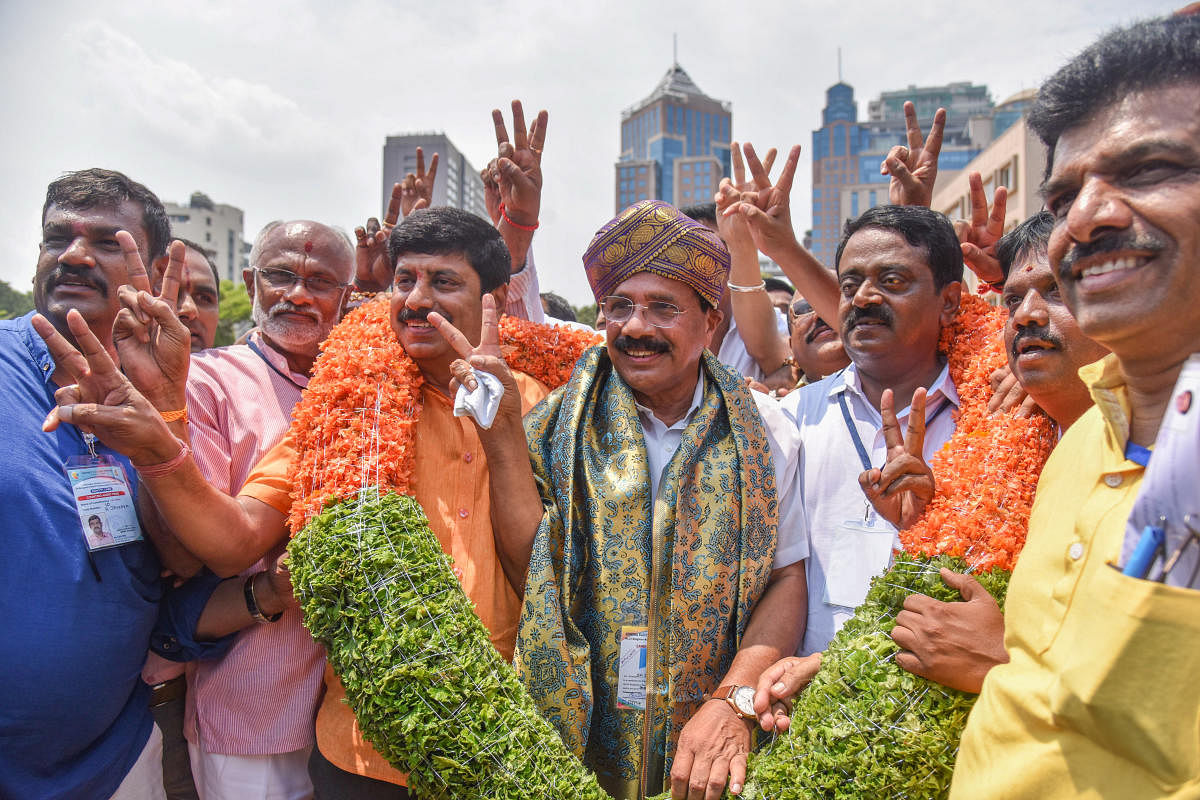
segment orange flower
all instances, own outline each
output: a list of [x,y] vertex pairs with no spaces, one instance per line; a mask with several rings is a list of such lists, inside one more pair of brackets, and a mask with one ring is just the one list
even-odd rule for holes
[[988,416],[987,404],[991,395],[990,374],[1007,363],[1003,343],[1004,312],[976,296],[963,296],[956,322],[942,331],[941,348],[945,354],[961,402],[956,431],[930,462],[938,487],[922,518],[900,533],[903,550],[913,554],[959,556],[980,569],[1000,567],[1011,571],[1024,544],[1030,508],[1040,472],[1057,439],[1053,424],[1044,414],[1021,420],[1009,412]]
[[[288,522],[294,534],[332,498],[343,499],[368,486],[410,494],[415,446],[415,426],[421,410],[422,374],[391,331],[388,297],[382,296],[350,312],[324,342],[310,382],[294,412],[291,429],[298,455],[289,472],[293,503]],[[599,336],[563,327],[543,325],[505,316],[500,322],[501,343],[509,364],[554,389],[566,381],[583,350],[602,341]]]

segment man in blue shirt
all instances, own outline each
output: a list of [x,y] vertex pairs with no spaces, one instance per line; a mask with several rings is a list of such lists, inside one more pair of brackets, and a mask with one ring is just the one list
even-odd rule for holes
[[[159,557],[147,540],[119,533],[120,545],[89,549],[85,531],[89,515],[64,469],[69,458],[89,455],[89,444],[79,429],[63,423],[52,433],[42,432],[42,421],[55,405],[54,392],[72,379],[59,371],[28,316],[0,323],[0,405],[6,416],[0,428],[0,506],[5,512],[4,556],[0,561],[0,798],[162,798],[161,767],[155,758],[158,739],[147,704],[148,689],[139,676],[163,596]],[[113,171],[91,169],[65,175],[48,186],[34,292],[36,309],[67,336],[66,312],[76,308],[105,347],[112,351],[113,323],[121,306],[116,290],[127,281],[125,261],[116,232],[129,231],[144,264],[166,251],[170,228],[162,205],[150,190]],[[166,614],[187,634],[166,639],[168,648],[185,648],[216,580]],[[128,460],[93,440],[94,453],[111,458],[125,470],[131,496],[136,497],[136,476]]]

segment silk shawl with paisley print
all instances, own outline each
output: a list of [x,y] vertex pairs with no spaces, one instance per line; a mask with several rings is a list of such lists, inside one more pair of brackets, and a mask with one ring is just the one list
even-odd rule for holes
[[[638,797],[667,790],[670,765],[681,729],[728,670],[754,605],[767,586],[776,547],[777,504],[774,471],[762,420],[742,378],[705,350],[702,365],[706,379],[701,405],[683,432],[681,444],[665,468],[657,499],[652,502],[644,438],[632,391],[615,371],[603,346],[586,351],[568,382],[527,415],[525,424],[534,470],[545,511],[533,545],[518,636],[516,666],[542,712],[615,798]],[[622,627],[648,626],[646,711],[618,708],[617,692]]]

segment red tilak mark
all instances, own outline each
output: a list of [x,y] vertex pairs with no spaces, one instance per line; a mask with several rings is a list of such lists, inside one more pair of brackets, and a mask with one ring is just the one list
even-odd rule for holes
[[1027,265],[1024,269],[1025,272],[1028,272],[1033,271],[1034,267],[1031,265]]
[[304,249],[306,253],[311,253],[313,250],[313,244],[310,240],[305,243]]

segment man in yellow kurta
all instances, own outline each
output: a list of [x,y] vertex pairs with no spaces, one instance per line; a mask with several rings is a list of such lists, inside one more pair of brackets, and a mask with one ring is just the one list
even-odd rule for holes
[[951,797],[973,800],[996,798],[1200,798],[1200,591],[1122,574],[1119,568],[1127,523],[1161,422],[1185,360],[1200,346],[1200,63],[1200,14],[1144,22],[1108,34],[1045,83],[1029,120],[1051,151],[1045,203],[1056,219],[1048,251],[1066,301],[1084,334],[1111,349],[1113,355],[1080,371],[1097,403],[1066,434],[1042,473],[1025,548],[1014,572],[1007,600],[1005,645],[1012,660],[990,670],[963,737]]

